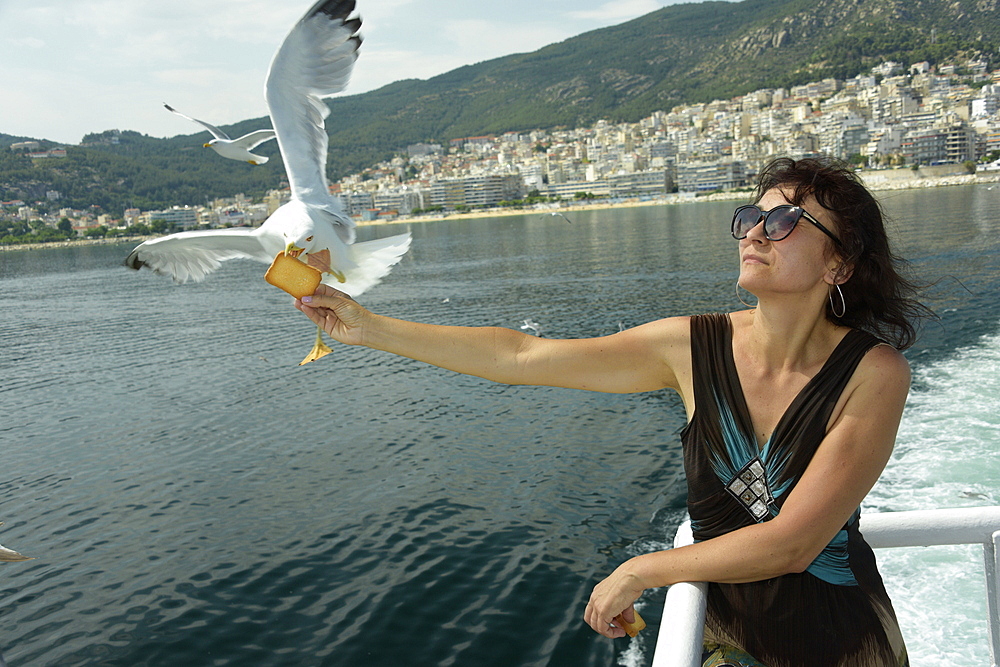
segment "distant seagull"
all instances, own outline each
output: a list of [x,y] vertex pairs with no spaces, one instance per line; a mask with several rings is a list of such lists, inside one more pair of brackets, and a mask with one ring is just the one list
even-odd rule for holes
[[[33,557],[27,557],[15,551],[0,545],[0,562],[19,562],[33,559]],[[1,521],[0,525],[4,525]]]
[[557,216],[561,217],[567,222],[572,224],[572,221],[566,216],[563,213],[559,212],[551,212],[550,215],[553,216]]
[[[323,281],[354,297],[378,283],[404,255],[411,243],[410,233],[356,243],[355,222],[343,209],[339,200],[330,194],[326,174],[328,139],[323,123],[330,110],[322,100],[345,89],[358,54],[361,20],[350,16],[355,8],[355,0],[320,0],[296,23],[274,55],[266,78],[265,95],[290,185],[292,199],[276,210],[258,229],[238,228],[183,232],[147,241],[132,250],[124,264],[135,270],[146,267],[159,274],[171,276],[176,282],[199,281],[218,268],[221,262],[236,258],[249,258],[268,264],[280,253],[298,258],[324,273]],[[318,326],[316,344],[303,363],[317,359],[331,350],[322,342],[321,330]]]
[[262,143],[276,137],[275,131],[270,129],[255,131],[233,140],[224,132],[210,124],[181,113],[164,102],[164,107],[175,114],[201,125],[213,135],[214,139],[204,144],[205,148],[210,148],[223,157],[235,160],[247,162],[253,165],[262,165],[268,161],[268,157],[254,154],[251,151]]
[[533,335],[538,336],[540,335],[540,325],[536,322],[534,322],[529,319],[525,319],[522,324],[520,328],[523,330],[529,330],[533,331]]

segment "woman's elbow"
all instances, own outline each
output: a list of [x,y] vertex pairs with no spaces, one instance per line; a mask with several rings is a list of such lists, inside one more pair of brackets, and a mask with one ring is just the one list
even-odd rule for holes
[[811,544],[793,542],[786,551],[785,556],[781,561],[785,573],[792,574],[799,574],[805,572],[812,564],[822,551],[822,547],[818,548]]

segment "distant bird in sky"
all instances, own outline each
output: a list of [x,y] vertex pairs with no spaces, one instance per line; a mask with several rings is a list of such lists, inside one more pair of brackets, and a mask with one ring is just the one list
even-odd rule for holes
[[[296,257],[324,273],[322,281],[354,297],[378,283],[406,253],[412,240],[409,233],[357,243],[355,223],[344,211],[338,199],[330,195],[326,173],[328,138],[323,123],[330,110],[322,99],[345,89],[361,45],[360,18],[352,17],[356,0],[320,0],[296,23],[274,55],[266,78],[265,95],[291,189],[291,200],[276,210],[258,229],[237,228],[182,232],[147,241],[134,248],[124,263],[134,270],[146,267],[159,274],[171,276],[176,282],[201,281],[228,259],[247,258],[269,264],[279,252]],[[321,329],[317,328],[316,344],[304,363],[330,351],[322,342]]]
[[[19,562],[33,559],[33,557],[27,557],[15,551],[0,545],[0,562]],[[1,526],[4,522],[0,522]]]
[[553,216],[557,216],[561,217],[567,222],[572,224],[572,221],[566,216],[563,213],[559,212],[551,212],[550,215]]
[[274,130],[266,129],[252,132],[233,140],[226,133],[212,125],[179,112],[164,102],[164,107],[175,114],[201,125],[211,133],[214,139],[202,145],[207,148],[211,148],[220,155],[230,159],[247,162],[254,165],[262,165],[268,161],[268,157],[254,154],[251,151],[262,143],[276,137]]
[[539,323],[531,321],[530,319],[525,319],[522,324],[520,328],[523,330],[529,330],[533,332],[533,335],[538,336],[540,335],[540,327]]

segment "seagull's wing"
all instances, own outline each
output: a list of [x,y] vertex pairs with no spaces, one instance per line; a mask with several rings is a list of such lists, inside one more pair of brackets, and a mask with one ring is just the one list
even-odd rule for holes
[[33,557],[25,556],[15,551],[0,545],[0,562],[19,562],[33,559]]
[[[0,562],[19,562],[33,559],[35,557],[27,557],[15,551],[0,545]],[[0,522],[1,526],[4,522]],[[2,660],[2,656],[0,656],[0,660]]]
[[262,143],[276,137],[274,130],[266,129],[252,132],[240,137],[232,142],[236,145],[247,150],[252,150]]
[[230,140],[229,136],[224,132],[212,125],[203,121],[188,116],[176,110],[164,102],[164,107],[168,110],[188,120],[196,123],[204,127],[212,134],[214,138],[224,140]]
[[332,213],[340,224],[353,229],[354,222],[343,213],[338,201],[329,194],[326,172],[328,140],[324,125],[329,109],[321,99],[342,91],[348,82],[361,43],[359,18],[349,18],[355,7],[355,0],[320,0],[292,28],[272,60],[265,83],[265,95],[294,198]]
[[133,249],[124,262],[127,267],[137,270],[145,266],[158,274],[171,276],[176,282],[200,281],[217,269],[223,261],[238,258],[247,258],[269,263],[273,260],[272,253],[265,249],[254,230],[242,228],[183,232],[146,241]]

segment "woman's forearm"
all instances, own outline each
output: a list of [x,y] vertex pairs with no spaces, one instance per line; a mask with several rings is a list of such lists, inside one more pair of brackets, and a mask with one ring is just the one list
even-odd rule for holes
[[675,378],[670,366],[670,350],[682,350],[673,340],[682,329],[685,336],[687,329],[679,319],[660,321],[604,337],[577,339],[547,339],[500,327],[471,327],[424,324],[373,314],[345,295],[321,284],[316,293],[296,301],[296,306],[335,340],[350,345],[361,345],[403,356],[453,371],[507,384],[553,386],[614,393],[627,393],[675,387]]
[[628,561],[621,566],[632,576],[644,583],[644,588],[662,587],[683,581],[708,581],[722,583],[743,583],[767,579],[802,570],[811,562],[812,553],[804,546],[792,540],[772,540],[765,526],[755,525],[702,542],[671,550],[644,554]]
[[513,330],[497,327],[470,327],[424,324],[372,314],[366,323],[362,344],[368,347],[407,357],[456,372],[481,377],[495,382],[509,384],[532,384],[540,382],[540,378],[531,378],[518,361],[519,352],[534,341],[534,337]]

